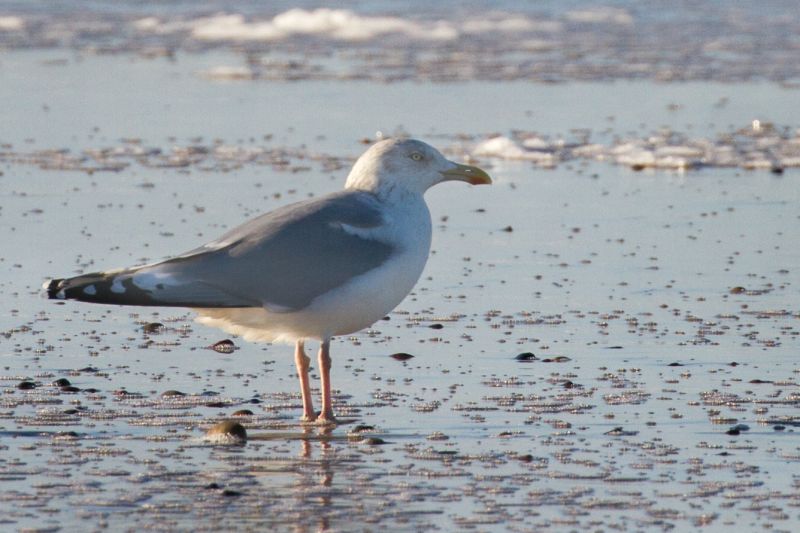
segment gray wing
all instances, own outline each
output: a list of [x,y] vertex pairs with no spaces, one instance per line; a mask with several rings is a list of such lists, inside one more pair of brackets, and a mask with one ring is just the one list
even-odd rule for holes
[[357,191],[344,191],[321,198],[292,204],[256,218],[232,230],[216,241],[164,262],[128,270],[91,274],[65,280],[53,280],[46,287],[51,298],[68,298],[107,303],[193,307],[267,307],[276,310],[295,310],[304,308],[315,298],[384,263],[395,250],[391,244],[357,235],[350,228],[374,228],[384,223],[377,198],[369,193]]

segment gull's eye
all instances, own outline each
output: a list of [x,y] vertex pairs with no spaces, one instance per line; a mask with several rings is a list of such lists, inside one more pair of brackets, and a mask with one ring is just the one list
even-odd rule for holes
[[423,155],[418,152],[413,152],[410,156],[412,160],[417,161],[419,161],[423,160]]

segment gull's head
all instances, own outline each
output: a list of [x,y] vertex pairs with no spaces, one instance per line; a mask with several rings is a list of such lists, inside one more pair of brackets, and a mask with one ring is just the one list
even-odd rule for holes
[[348,177],[345,188],[364,190],[383,196],[399,193],[423,194],[428,188],[444,181],[462,181],[475,185],[491,183],[491,179],[486,172],[477,167],[455,163],[447,159],[436,149],[422,141],[411,139],[389,139],[374,144],[356,161]]

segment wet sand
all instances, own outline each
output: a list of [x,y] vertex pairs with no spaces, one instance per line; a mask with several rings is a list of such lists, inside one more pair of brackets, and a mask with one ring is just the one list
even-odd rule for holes
[[[428,86],[316,82],[300,85],[249,82],[221,84],[197,76],[203,65],[219,63],[213,53],[148,63],[90,56],[62,67],[45,64],[53,52],[17,52],[1,60],[24,68],[1,91],[13,91],[21,105],[4,112],[7,127],[0,156],[0,271],[0,359],[0,493],[3,528],[204,530],[221,529],[372,530],[660,530],[797,529],[798,370],[798,170],[705,165],[677,170],[655,169],[568,154],[549,169],[534,161],[474,154],[476,144],[498,133],[521,143],[532,134],[570,140],[580,128],[610,151],[626,138],[645,142],[663,126],[717,144],[727,135],[769,121],[790,145],[798,122],[795,91],[768,84],[571,84],[560,88],[499,82]],[[291,348],[235,340],[231,354],[207,348],[226,336],[193,323],[189,311],[58,304],[41,299],[39,286],[46,277],[148,261],[193,248],[256,213],[341,187],[350,161],[377,130],[406,132],[487,167],[497,181],[493,188],[441,187],[427,195],[434,221],[433,255],[416,289],[389,318],[356,335],[335,340],[333,365],[336,413],[349,422],[331,430],[302,426]],[[247,430],[246,442],[205,440],[206,431],[224,419],[235,419]],[[362,111],[349,121],[351,95],[362,97]],[[388,114],[379,104],[384,96],[401,107]],[[402,362],[390,356],[399,351],[415,356]],[[55,90],[37,89],[47,79]]]

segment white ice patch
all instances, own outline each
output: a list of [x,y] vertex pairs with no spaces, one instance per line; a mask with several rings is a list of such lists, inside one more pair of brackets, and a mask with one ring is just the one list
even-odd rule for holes
[[621,8],[607,7],[602,6],[570,11],[565,14],[568,21],[580,23],[610,23],[622,25],[628,25],[633,24],[634,20],[632,15],[626,10]]
[[151,16],[149,17],[145,17],[134,21],[133,24],[134,28],[140,31],[156,31],[162,26],[159,19],[156,17]]
[[24,29],[25,25],[24,21],[22,18],[15,16],[0,16],[0,31],[18,31]]
[[655,148],[650,148],[640,141],[633,141],[620,144],[612,149],[611,153],[617,163],[631,167],[650,168],[659,168],[679,170],[690,168],[699,165],[704,151],[696,147],[680,145],[662,146]]
[[254,78],[254,73],[249,67],[243,66],[217,66],[206,70],[200,71],[199,75],[204,78],[212,80],[223,80],[227,81],[236,80],[250,80]]
[[211,41],[281,41],[297,36],[312,36],[340,41],[357,42],[367,41],[391,34],[401,35],[419,41],[454,41],[463,35],[498,34],[517,35],[521,33],[540,32],[554,33],[563,30],[563,23],[559,21],[544,21],[522,15],[497,13],[484,18],[470,18],[466,20],[428,20],[405,18],[396,16],[362,15],[350,10],[325,8],[307,9],[293,8],[266,20],[249,20],[239,13],[224,13],[182,21],[163,21],[156,17],[146,17],[133,21],[132,26],[137,31],[161,35],[188,32],[196,39]]
[[461,31],[472,34],[501,32],[506,33],[524,32],[533,31],[539,29],[538,25],[528,18],[524,16],[508,16],[510,17],[493,20],[491,19],[473,19],[465,21],[461,27]]
[[532,150],[528,150],[510,138],[502,136],[498,136],[481,142],[472,150],[472,155],[478,157],[491,157],[512,160],[522,160],[531,161],[541,165],[548,166],[555,164],[555,158],[554,154],[548,151]]
[[83,290],[84,293],[88,295],[93,296],[97,293],[95,285],[87,285]]
[[277,15],[272,20],[257,22],[247,22],[244,16],[238,14],[213,16],[196,20],[193,25],[192,36],[198,39],[214,41],[223,40],[242,40],[273,41],[286,39],[295,35],[313,35],[346,41],[364,41],[383,35],[393,33],[404,34],[412,38],[423,40],[452,40],[458,37],[458,30],[450,23],[443,21],[424,23],[407,20],[398,17],[382,16],[361,16],[349,10],[323,8],[308,10],[296,8]]

